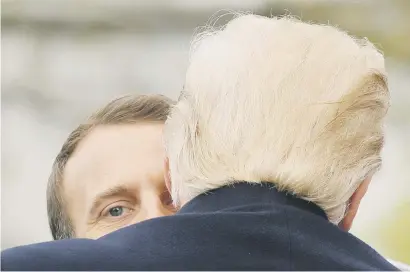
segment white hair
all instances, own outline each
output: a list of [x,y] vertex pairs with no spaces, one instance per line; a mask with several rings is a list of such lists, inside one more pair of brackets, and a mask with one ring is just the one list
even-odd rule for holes
[[216,31],[207,30],[194,38],[184,89],[166,124],[164,136],[167,153],[170,162],[171,192],[176,205],[181,205],[202,193],[234,182],[243,181],[252,183],[271,182],[280,190],[286,190],[306,200],[314,202],[324,210],[331,222],[338,223],[344,216],[349,199],[364,179],[378,170],[381,165],[380,153],[383,143],[382,122],[389,105],[389,98],[383,56],[368,40],[356,40],[333,26],[309,24],[289,17],[271,18],[253,15],[243,15],[233,19],[224,27]]

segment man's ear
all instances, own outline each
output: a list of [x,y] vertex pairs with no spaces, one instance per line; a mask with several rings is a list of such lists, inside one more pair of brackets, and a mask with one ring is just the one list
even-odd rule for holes
[[169,165],[169,161],[168,157],[165,157],[164,162],[164,176],[165,184],[167,189],[171,194],[171,181]]
[[339,225],[343,230],[348,231],[351,229],[353,222],[355,218],[361,202],[368,189],[368,187],[371,181],[372,177],[370,177],[365,179],[354,193],[350,199],[348,209],[344,218],[340,223]]

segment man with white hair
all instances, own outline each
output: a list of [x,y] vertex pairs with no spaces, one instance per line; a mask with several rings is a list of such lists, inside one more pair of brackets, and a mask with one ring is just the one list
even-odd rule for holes
[[166,124],[165,132],[167,183],[174,202],[181,210],[174,216],[150,220],[123,229],[96,240],[67,240],[16,248],[2,253],[3,270],[42,270],[46,269],[83,270],[397,270],[392,265],[367,245],[348,232],[374,173],[381,167],[380,151],[383,145],[383,120],[389,106],[389,98],[383,57],[368,40],[357,40],[334,27],[308,24],[289,18],[269,18],[251,15],[238,16],[219,31],[207,31],[199,35],[194,41],[184,89]]

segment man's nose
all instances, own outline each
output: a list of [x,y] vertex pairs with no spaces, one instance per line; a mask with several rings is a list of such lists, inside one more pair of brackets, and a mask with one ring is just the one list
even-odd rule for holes
[[167,215],[166,212],[165,208],[164,210],[161,203],[155,203],[157,204],[147,207],[147,213],[146,211],[147,217],[146,219],[150,219]]
[[167,215],[169,215],[167,208],[166,208],[162,202],[161,198],[156,195],[148,195],[147,193],[145,200],[143,204],[144,205],[143,209],[145,210],[145,214],[146,218],[144,220],[150,219]]

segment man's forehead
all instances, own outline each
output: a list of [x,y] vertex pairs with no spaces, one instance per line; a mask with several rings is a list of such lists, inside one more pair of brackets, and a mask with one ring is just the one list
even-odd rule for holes
[[161,164],[164,151],[162,144],[162,124],[147,124],[143,125],[133,124],[131,125],[124,125],[106,126],[94,129],[80,143],[71,157],[68,161],[64,171],[64,186],[67,190],[80,188],[85,189],[90,186],[95,189],[98,184],[103,186],[104,181],[119,178],[131,171],[137,171],[148,162],[153,162],[157,161]]
[[80,141],[72,157],[84,157],[91,156],[96,152],[113,152],[123,148],[135,147],[141,149],[158,149],[162,148],[162,130],[164,125],[160,123],[138,123],[139,124],[104,125],[98,126],[88,133],[86,137]]

